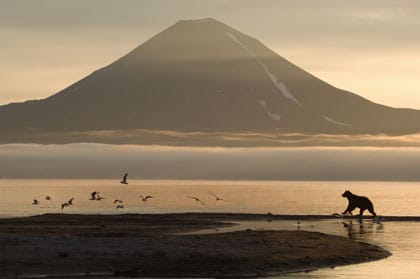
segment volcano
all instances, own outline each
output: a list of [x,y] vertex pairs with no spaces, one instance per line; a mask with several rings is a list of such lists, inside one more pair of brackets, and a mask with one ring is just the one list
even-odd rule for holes
[[393,108],[374,103],[353,93],[339,89],[321,80],[286,60],[257,40],[213,19],[195,20],[181,20],[153,37],[113,63],[98,70],[61,91],[45,99],[16,103],[0,106],[0,137],[12,134],[88,131],[145,129],[154,130],[221,132],[257,132],[351,134],[371,133],[404,134],[420,132],[420,110]]

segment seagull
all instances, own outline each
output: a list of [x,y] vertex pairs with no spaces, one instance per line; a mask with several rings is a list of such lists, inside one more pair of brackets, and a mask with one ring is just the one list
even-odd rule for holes
[[39,203],[40,202],[36,199],[34,199],[32,204],[34,205],[38,205]]
[[68,204],[69,205],[73,205],[73,201],[75,198],[74,197],[72,198],[67,202]]
[[117,199],[115,201],[114,199],[114,204],[117,203],[121,203],[124,201]]
[[217,201],[226,201],[223,199],[218,197],[218,196],[211,192],[209,192],[216,200]]
[[124,205],[120,205],[120,204],[116,206],[116,209],[120,209],[124,208]]
[[141,195],[139,197],[141,198],[143,202],[145,202],[149,199],[153,198],[153,197],[149,195],[145,196]]
[[46,200],[51,201],[51,197],[47,195],[45,198]]
[[201,203],[204,207],[205,203],[203,201],[196,197],[191,196],[187,196],[187,198],[194,199],[195,201]]
[[97,199],[97,195],[100,193],[95,191],[91,193],[91,197],[90,200],[96,200]]
[[125,174],[120,182],[122,184],[128,184],[127,179],[128,173],[125,173]]
[[64,207],[68,207],[69,205],[69,203],[63,203],[61,206],[61,210],[65,209],[64,208]]

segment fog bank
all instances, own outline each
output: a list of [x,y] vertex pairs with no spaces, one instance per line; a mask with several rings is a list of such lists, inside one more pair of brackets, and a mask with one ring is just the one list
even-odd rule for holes
[[151,179],[209,179],[232,180],[387,180],[420,181],[420,148],[387,148],[353,147],[349,148],[337,147],[296,147],[274,148],[218,148],[147,146],[124,145],[88,144],[47,145],[29,144],[0,144],[0,178],[118,178],[127,170],[130,178]]

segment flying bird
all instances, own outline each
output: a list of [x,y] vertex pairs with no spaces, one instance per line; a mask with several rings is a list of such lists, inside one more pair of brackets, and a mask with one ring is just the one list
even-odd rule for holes
[[128,173],[125,173],[125,174],[120,182],[122,184],[128,184],[127,179]]
[[114,199],[114,204],[117,203],[121,203],[124,201],[117,199],[115,201]]
[[72,197],[74,198],[69,199],[68,203],[67,201],[68,205],[73,205],[73,200],[76,198]]
[[149,199],[153,198],[153,197],[149,195],[145,196],[141,195],[139,197],[141,198],[143,202],[145,202]]
[[187,198],[193,199],[197,202],[202,203],[200,204],[204,206],[205,204],[203,201],[196,197],[192,196],[187,196]]
[[32,204],[34,205],[38,205],[39,203],[40,202],[36,199],[34,199]]
[[68,207],[69,205],[69,203],[64,203],[62,204],[61,205],[61,210],[65,209],[64,208],[64,207]]
[[218,196],[211,192],[209,192],[216,200],[217,201],[226,201],[223,199],[218,197]]

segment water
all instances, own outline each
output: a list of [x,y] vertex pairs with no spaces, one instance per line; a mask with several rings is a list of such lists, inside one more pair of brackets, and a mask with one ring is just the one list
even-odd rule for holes
[[420,223],[412,222],[386,222],[380,225],[374,224],[365,221],[364,227],[360,228],[358,222],[354,222],[348,229],[341,226],[341,231],[326,230],[328,233],[339,234],[358,240],[381,246],[394,254],[390,257],[383,260],[361,264],[337,267],[334,270],[327,268],[308,273],[300,273],[282,277],[280,278],[309,278],[313,279],[318,278],[368,278],[372,279],[381,278],[417,278],[420,273]]
[[[60,205],[75,196],[74,206],[63,209],[67,213],[156,213],[179,212],[230,212],[253,213],[294,214],[331,214],[344,211],[347,205],[347,199],[340,197],[344,190],[350,190],[354,193],[367,196],[374,202],[376,212],[380,215],[413,216],[420,216],[420,183],[416,182],[336,182],[268,181],[188,181],[164,180],[130,180],[127,186],[120,184],[119,180],[79,179],[0,179],[0,216],[26,216],[47,213],[62,212]],[[92,191],[98,191],[105,199],[101,201],[89,201],[90,195]],[[113,202],[116,198],[124,201],[125,209],[117,211]],[[197,196],[207,205],[203,206],[186,196]],[[139,199],[140,194],[154,196],[149,201],[143,202]],[[224,199],[226,201],[216,201],[211,192]],[[40,205],[32,205],[33,198],[39,200]],[[52,202],[44,200],[47,195],[51,196]]]
[[[392,252],[392,256],[383,260],[353,265],[335,267],[334,269],[326,268],[314,271],[297,273],[279,276],[273,276],[269,279],[280,278],[293,279],[302,278],[319,279],[324,278],[328,279],[343,278],[367,278],[371,279],[394,278],[417,278],[420,273],[420,223],[416,222],[384,222],[380,224],[376,224],[370,220],[364,220],[363,225],[356,221],[349,222],[349,227],[344,227],[340,220],[324,220],[322,221],[301,221],[300,228],[302,230],[315,231],[347,237],[357,240],[380,246]],[[274,221],[268,222],[264,221],[250,222],[252,221],[241,222],[235,227],[220,228],[216,230],[202,230],[200,233],[218,232],[217,233],[235,230],[251,229],[258,230],[293,230],[297,229],[297,225],[296,221],[290,220],[284,221]]]
[[[130,180],[127,186],[121,185],[118,180],[84,180],[54,179],[49,180],[31,179],[12,180],[4,179],[0,181],[0,213],[2,217],[25,216],[45,213],[62,212],[60,205],[71,197],[75,197],[74,206],[63,209],[67,213],[100,213],[104,214],[127,213],[201,212],[233,212],[287,214],[330,214],[344,211],[348,201],[340,196],[343,191],[348,189],[355,193],[368,196],[374,203],[378,215],[411,216],[420,216],[420,183],[412,182],[333,182],[271,181],[186,181],[164,180]],[[298,273],[274,278],[416,278],[420,272],[420,222],[385,222],[376,224],[369,220],[364,221],[363,228],[356,220],[347,228],[343,227],[340,220],[326,220],[324,221],[303,221],[300,229],[317,231],[349,237],[381,246],[391,251],[393,255],[387,259],[370,263],[323,269],[307,273]],[[238,227],[221,228],[217,231],[248,228],[259,229],[297,229],[296,221],[260,222],[241,222]],[[106,198],[101,201],[89,201],[90,195],[92,191],[98,191]],[[126,208],[116,211],[113,201],[117,198],[123,200]],[[138,198],[140,194],[152,195],[153,199],[143,202]],[[197,196],[205,202],[204,206],[185,196]],[[216,201],[210,192],[219,196],[226,201]],[[40,200],[40,205],[31,205],[33,198]],[[47,194],[52,197],[51,203],[43,199]]]

